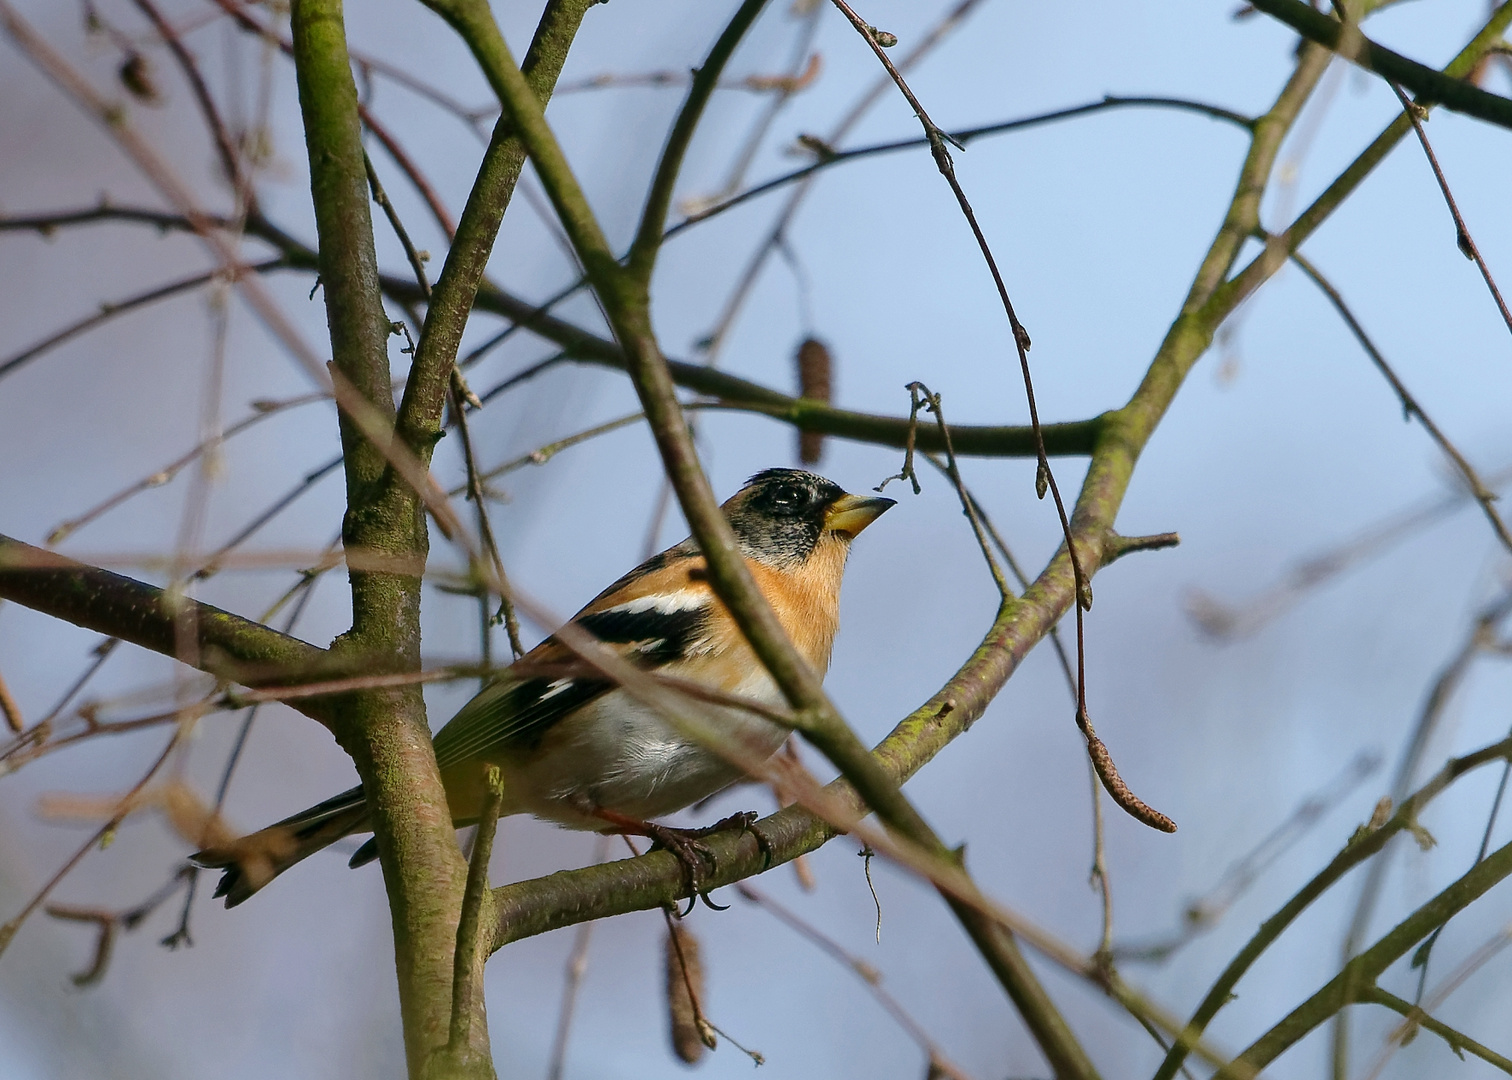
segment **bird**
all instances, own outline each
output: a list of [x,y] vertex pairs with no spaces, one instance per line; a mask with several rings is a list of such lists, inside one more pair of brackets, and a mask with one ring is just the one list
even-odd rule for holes
[[[699,857],[708,857],[696,838],[731,824],[750,824],[755,814],[736,815],[704,830],[677,830],[653,821],[704,800],[743,778],[739,768],[584,663],[553,635],[496,675],[435,734],[433,743],[454,826],[474,824],[483,814],[489,766],[496,767],[503,791],[500,816],[528,814],[571,829],[644,835],[677,854],[696,889]],[[818,474],[785,467],[760,471],[722,505],[748,569],[798,651],[821,677],[826,673],[839,624],[839,591],[852,540],[895,502],[885,497],[854,495]],[[640,564],[597,595],[570,620],[639,668],[774,708],[787,700],[709,584],[705,558],[691,536]],[[224,872],[213,895],[236,907],[297,862],[347,836],[372,831],[363,787],[357,786],[246,837],[190,856],[191,863]],[[778,751],[790,730],[757,710],[719,703],[708,708],[723,734],[764,759]],[[368,839],[349,860],[354,868],[377,858],[376,840]]]

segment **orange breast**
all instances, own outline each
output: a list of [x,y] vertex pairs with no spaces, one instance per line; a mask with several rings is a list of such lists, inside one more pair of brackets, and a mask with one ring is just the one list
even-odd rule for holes
[[839,593],[849,545],[832,534],[825,534],[806,561],[796,569],[778,570],[747,560],[752,574],[797,648],[821,676],[827,671],[839,622]]

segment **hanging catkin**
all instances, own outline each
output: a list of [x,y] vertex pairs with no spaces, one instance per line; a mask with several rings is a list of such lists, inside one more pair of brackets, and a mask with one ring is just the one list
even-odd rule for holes
[[[796,358],[800,397],[828,404],[832,401],[833,382],[831,353],[826,345],[816,338],[807,338],[799,347]],[[824,437],[820,432],[800,431],[798,435],[798,454],[801,464],[817,465],[822,457]]]
[[699,943],[690,931],[674,921],[665,939],[664,958],[670,1037],[674,1052],[680,1060],[689,1065],[697,1064],[704,1054],[707,1044],[697,1000],[704,994],[704,976]]

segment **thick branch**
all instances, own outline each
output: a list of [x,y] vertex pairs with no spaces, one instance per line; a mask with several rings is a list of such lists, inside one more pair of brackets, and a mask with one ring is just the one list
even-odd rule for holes
[[[352,670],[324,650],[221,609],[180,596],[173,596],[158,587],[82,563],[8,537],[0,536],[0,596],[42,613],[173,658],[180,656],[180,630],[191,620],[198,639],[193,658],[200,669],[246,687],[295,684],[329,678]],[[305,698],[292,706],[325,724],[331,724],[334,711],[332,698]]]
[[[391,416],[393,407],[389,389],[387,343],[390,330],[379,292],[359,127],[355,124],[356,84],[334,66],[346,58],[339,0],[308,0],[294,7],[294,37],[300,100],[303,108],[319,247],[319,268],[331,339],[333,363],[350,384],[380,415]],[[342,415],[342,440],[349,485],[361,488],[372,484],[385,469],[384,455],[363,436],[355,419]]]
[[[1250,295],[1280,267],[1354,191],[1413,127],[1406,113],[1397,116],[1284,231],[1273,236],[1265,249],[1240,272],[1222,285],[1221,290],[1228,295],[1221,302],[1231,309]],[[1492,13],[1480,31],[1443,70],[1443,74],[1455,79],[1464,78],[1486,54],[1500,42],[1512,18],[1512,4],[1504,3]]]
[[1304,37],[1412,91],[1421,105],[1440,104],[1448,109],[1512,130],[1512,100],[1482,89],[1464,77],[1468,72],[1441,72],[1403,56],[1372,41],[1330,16],[1299,0],[1252,0],[1252,6],[1290,26]]
[[[341,0],[296,0],[292,8],[293,50],[311,172],[311,189],[319,238],[319,262],[338,388],[345,384],[355,401],[338,400],[348,489],[343,543],[423,566],[428,549],[423,503],[413,478],[394,478],[395,461],[412,457],[402,445],[380,445],[394,416],[387,348],[389,332],[376,263],[357,98],[346,42]],[[336,724],[337,739],[352,757],[362,781],[388,893],[406,1049],[411,1075],[418,1075],[434,1051],[448,1042],[452,988],[452,956],[465,876],[429,734],[421,688],[416,684],[352,693]],[[379,657],[396,671],[419,671],[421,581],[416,573],[350,571],[354,626],[333,645],[333,651]],[[471,1060],[490,1060],[481,995],[476,1002],[477,1022],[469,1026]]]

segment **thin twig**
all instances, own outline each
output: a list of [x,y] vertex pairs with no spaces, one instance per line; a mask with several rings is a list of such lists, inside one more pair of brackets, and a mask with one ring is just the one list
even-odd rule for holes
[[[497,618],[503,622],[514,658],[522,657],[525,651],[507,577],[489,517],[482,477],[479,472],[466,416],[467,405],[459,375],[452,389],[452,414],[461,436],[467,477],[467,498],[474,503],[477,528],[484,551],[489,558],[493,576],[493,584],[501,600]],[[485,590],[481,602],[486,604],[487,594]]]
[[[657,70],[637,73],[620,73],[606,72],[562,83],[555,89],[554,96],[620,88],[685,88],[692,79],[687,71]],[[742,91],[758,94],[790,94],[806,88],[818,76],[818,64],[810,63],[800,66],[796,74],[792,70],[776,75],[754,74],[738,78],[723,79],[718,82],[718,89]],[[491,106],[485,115],[495,115],[498,111],[496,106]]]
[[[96,312],[57,331],[40,341],[0,361],[0,379],[11,374],[52,349],[123,314],[195,289],[223,278],[223,270],[218,270],[191,275],[132,295],[118,301],[101,302]],[[286,268],[290,265],[284,257],[277,257],[242,267],[246,273],[261,274]]]
[[944,131],[929,116],[877,39],[876,32],[843,0],[831,0],[865,40],[909,104],[924,130],[935,164],[952,191],[985,260],[1011,328],[1018,355],[1038,458],[1037,492],[1043,497],[1046,488],[1053,497],[1073,574],[1076,601],[1077,691],[1076,722],[1086,741],[1090,759],[1107,792],[1127,813],[1154,829],[1175,832],[1176,823],[1138,798],[1122,779],[1106,747],[1093,728],[1087,708],[1086,693],[1084,613],[1093,603],[1090,581],[1077,550],[1068,515],[1046,453],[1028,359],[1030,336],[1016,315],[999,267],[973,210],[957,178],[947,142],[965,149]]
[[1481,479],[1474,468],[1423,409],[1370,338],[1338,291],[1321,273],[1312,262],[1298,252],[1291,252],[1291,258],[1327,297],[1398,398],[1405,416],[1415,417],[1449,459],[1462,478],[1468,491],[1482,509],[1502,545],[1512,552],[1512,534],[1494,506],[1498,496]]
[[[246,712],[223,766],[210,812],[206,819],[207,824],[220,819],[232,780],[241,761],[253,726],[261,709],[261,703],[255,703]],[[197,890],[200,868],[190,863],[188,868],[186,893],[177,928],[161,940],[161,944],[171,949],[193,943],[190,931],[190,919]],[[280,631],[286,634],[292,634],[312,598],[319,573],[301,573],[294,587],[299,596]],[[286,601],[281,598],[264,613],[261,621],[268,622]],[[207,837],[197,845],[203,848],[211,846]],[[339,538],[329,546],[334,551],[340,544]]]
[[[546,1074],[547,1080],[563,1080],[568,1043],[577,1003],[588,964],[588,954],[595,922],[587,920],[578,926],[566,965],[563,992],[551,1057]],[[609,837],[601,834],[595,841],[592,864],[602,863],[608,856]]]
[[97,984],[105,975],[118,933],[123,930],[129,932],[137,928],[164,903],[187,884],[192,889],[194,867],[182,866],[171,875],[168,881],[144,901],[128,909],[120,910],[57,904],[49,904],[45,909],[48,916],[65,921],[93,924],[99,928],[95,951],[89,967],[70,976],[70,980],[76,987],[83,988]]
[[[1106,860],[1105,825],[1102,804],[1103,788],[1095,766],[1089,756],[1088,761],[1092,815],[1092,860],[1088,881],[1099,893],[1101,913],[1101,931],[1096,955],[1107,958],[1111,964],[1114,910],[1111,881]],[[958,488],[969,502],[973,513],[1006,563],[1021,589],[1028,589],[1030,582],[1014,554],[980,502],[969,489],[962,485]],[[1077,696],[1076,678],[1057,624],[1049,629],[1049,637],[1074,708]],[[948,476],[947,465],[934,454],[926,452],[924,456],[936,469]]]
[[163,486],[173,480],[180,471],[217,445],[285,410],[311,403],[330,400],[329,395],[314,393],[281,400],[258,401],[253,403],[253,414],[230,426],[213,439],[201,440],[189,450],[157,470],[135,481],[102,500],[83,512],[58,524],[47,535],[48,546],[56,546],[75,532],[142,492]]
[[134,0],[176,59],[190,87],[216,148],[225,178],[233,189],[238,207],[249,208],[253,202],[253,189],[242,163],[242,155],[211,94],[196,60],[184,44],[178,33],[151,0]]
[[[1371,986],[1360,990],[1360,1000],[1382,1005],[1404,1017],[1404,1022],[1393,1035],[1388,1045],[1388,1051],[1405,1044],[1408,1036],[1419,1026],[1442,1038],[1452,1051],[1458,1056],[1467,1051],[1508,1074],[1512,1074],[1512,1061],[1433,1017],[1421,1008],[1393,995],[1377,986]],[[1388,1058],[1384,1054],[1379,1064],[1383,1068]],[[1379,1068],[1370,1075],[1378,1075]]]
[[165,198],[170,201],[236,285],[252,310],[318,386],[332,388],[338,405],[374,449],[426,505],[442,534],[459,543],[468,543],[453,510],[427,470],[406,447],[390,437],[390,424],[370,401],[335,366],[328,369],[243,262],[234,244],[239,228],[228,238],[215,218],[200,209],[186,184],[111,103],[96,92],[84,77],[26,23],[7,0],[0,0],[0,24],[28,57],[60,88],[99,123]]
[[[981,552],[996,585],[1001,599],[1006,600],[1013,594],[994,555],[982,522],[978,515],[975,501],[965,487],[956,461],[949,428],[943,416],[941,398],[921,382],[915,381],[906,385],[912,397],[911,416],[916,416],[921,405],[934,416],[945,448],[945,473],[955,490]],[[905,469],[911,472],[913,466],[906,460]],[[916,488],[918,479],[912,478]]]
[[[668,365],[676,385],[724,400],[724,406],[767,415],[803,429],[882,445],[901,446],[908,424],[901,419],[826,407],[699,364],[670,360]],[[463,359],[464,368],[522,328],[564,346],[564,352],[546,359],[506,381],[507,386],[568,360],[628,371],[630,361],[619,344],[544,313],[546,309],[577,291],[578,283],[560,291],[544,304],[529,303],[490,287],[480,288],[475,307],[516,321]],[[957,453],[963,456],[1030,456],[1036,452],[1032,429],[1015,425],[957,425],[951,430]],[[135,208],[91,210],[45,215],[46,222],[55,225],[121,220],[180,230],[191,229],[185,216]],[[1041,425],[1048,451],[1055,456],[1089,454],[1104,418]],[[314,269],[315,253],[264,220],[250,218],[247,232],[278,246],[298,269]],[[422,298],[418,286],[407,278],[379,275],[386,294],[402,303]],[[35,227],[35,219],[0,219],[0,226]],[[921,438],[933,448],[941,448],[932,427]],[[417,472],[412,466],[399,466],[400,474]]]
[[503,782],[498,767],[490,765],[486,769],[484,799],[471,855],[458,925],[454,963],[451,1018],[447,1051],[459,1059],[467,1056],[471,1048],[472,1030],[477,1014],[475,999],[481,992],[482,963],[487,954],[482,948],[486,943],[486,937],[480,937],[480,912],[488,886],[489,864],[504,794]]
[[[468,106],[405,68],[373,55],[351,50],[350,55],[353,64],[365,78],[377,73],[408,89],[462,120],[474,134],[486,141],[486,134],[480,122],[492,111],[487,107],[479,109]],[[275,45],[286,56],[292,56],[292,42],[269,25],[261,24],[248,13],[249,4],[244,4],[239,0],[213,0],[233,21],[244,32]]]
[[363,124],[379,141],[427,205],[436,221],[449,240],[455,239],[457,228],[454,220],[427,177],[385,125],[379,122],[366,105],[359,102],[358,111]]
[[[1282,579],[1239,608],[1220,602],[1202,590],[1194,590],[1186,597],[1186,613],[1203,631],[1215,639],[1226,640],[1251,634],[1282,614],[1307,593],[1362,562],[1388,550],[1391,545],[1448,516],[1472,500],[1471,493],[1459,484],[1451,494],[1412,506],[1368,527],[1358,536],[1319,554],[1305,557],[1284,573]],[[1494,491],[1512,482],[1512,468],[1503,468],[1485,477],[1485,484]]]
[[[508,580],[490,521],[467,418],[467,407],[482,408],[482,402],[467,386],[459,367],[454,363],[449,391],[452,409],[451,416],[461,438],[467,478],[467,498],[474,503],[476,525],[484,552],[490,560],[494,583],[500,596],[499,618],[504,623],[513,655],[517,658],[524,655],[517,618],[509,592]],[[373,198],[383,209],[410,262],[418,284],[427,302],[431,300],[431,289],[420,254],[415,248],[377,176],[369,156],[364,152],[364,162]],[[486,588],[480,593],[479,602],[483,609],[481,628],[484,658],[488,659],[490,641],[489,632],[488,597]],[[414,356],[416,351],[412,342],[408,351]]]
[[[1495,630],[1512,612],[1512,586],[1477,612],[1461,645],[1437,674],[1420,708],[1397,766],[1388,795],[1398,804],[1406,797],[1418,769],[1445,713],[1462,686],[1475,660],[1495,642]],[[1388,854],[1373,862],[1356,903],[1342,950],[1346,963],[1357,951],[1372,918],[1390,861]]]
[[101,126],[159,192],[179,211],[266,327],[320,385],[327,379],[322,361],[306,343],[238,253],[232,239],[222,234],[223,223],[201,210],[190,189],[163,158],[130,123],[117,107],[97,92],[84,77],[24,21],[7,0],[0,0],[0,23],[24,54],[69,98]]
[[1120,961],[1163,962],[1200,935],[1213,928],[1252,885],[1331,811],[1380,768],[1381,756],[1373,752],[1362,752],[1338,775],[1321,788],[1306,796],[1289,815],[1252,848],[1232,863],[1210,889],[1185,905],[1181,918],[1182,929],[1164,938],[1146,943],[1121,944],[1111,949],[1111,956]]
[[1475,262],[1509,330],[1512,331],[1512,313],[1497,286],[1488,266],[1473,239],[1455,201],[1441,167],[1427,137],[1423,122],[1426,111],[1411,101],[1396,82],[1388,80],[1415,132],[1428,160],[1456,227],[1456,244],[1463,255]]
[[738,189],[771,127],[793,96],[807,88],[818,75],[821,65],[819,54],[812,51],[822,8],[816,4],[803,18],[803,24],[794,42],[785,74],[780,76],[750,76],[744,81],[750,88],[771,92],[775,95],[748,130],[716,198],[723,199]]
[[[0,774],[11,774],[38,759],[77,743],[102,737],[131,734],[145,729],[180,722],[182,707],[176,707],[166,711],[115,721],[100,721],[95,715],[100,707],[97,703],[87,703],[79,709],[76,718],[84,724],[81,730],[59,734],[58,729],[64,725],[57,722],[36,726],[13,739],[0,750]],[[230,707],[223,699],[214,696],[196,703],[196,708],[203,708],[206,714]]]
[[[342,457],[338,455],[317,467],[299,480],[213,552],[203,558],[194,576],[199,579],[210,577],[221,570],[227,563],[229,554],[239,547],[315,486],[322,479],[336,470],[342,464]],[[297,562],[309,562],[308,558],[299,558]]]
[[874,966],[847,950],[834,939],[784,905],[747,882],[739,882],[736,890],[748,901],[762,908],[852,972],[878,1003],[898,1025],[925,1053],[931,1066],[937,1069],[939,1075],[954,1080],[968,1080],[967,1074],[951,1062],[923,1027],[884,986],[881,972]]
[[[1512,774],[1512,760],[1503,763],[1503,769],[1487,818],[1480,844],[1472,866],[1486,858],[1499,813],[1508,789],[1508,781]],[[1418,969],[1419,975],[1413,1004],[1422,1004],[1434,948],[1446,926],[1439,926],[1413,955],[1412,965]],[[1424,1007],[1435,1007],[1431,1004]]]
[[431,294],[431,288],[425,269],[425,261],[411,240],[396,210],[381,183],[369,155],[364,150],[363,161],[373,202],[378,203],[401,245],[423,297],[429,302]]
[[0,927],[0,954],[1,956],[24,921],[44,903],[53,890],[79,863],[91,850],[111,837],[124,819],[134,807],[136,798],[166,762],[188,729],[186,725],[180,724],[169,739],[162,752],[137,783],[120,801],[110,819],[93,834],[34,895],[17,915]]
[[[772,252],[779,248],[788,228],[811,187],[813,174],[846,157],[881,152],[876,148],[865,148],[843,155],[827,149],[848,135],[886,90],[889,82],[884,76],[866,90],[820,142],[827,150],[815,164],[737,194],[687,215],[684,220],[666,231],[663,239],[669,239],[683,230],[717,215],[749,199],[796,181],[801,185],[790,197],[749,259],[712,328],[703,338],[701,349],[706,364],[717,364],[722,347]],[[905,72],[918,64],[952,31],[957,27],[982,0],[962,0],[925,33],[918,44],[898,64]]]

